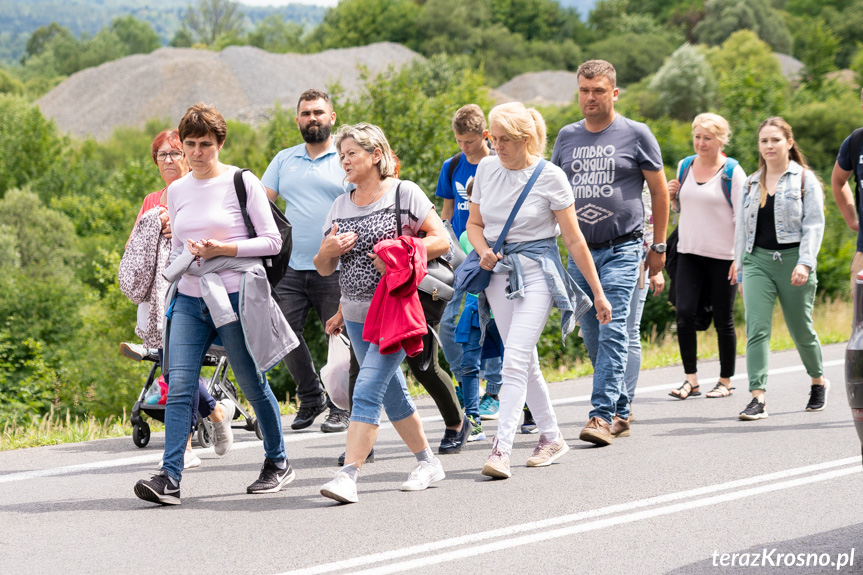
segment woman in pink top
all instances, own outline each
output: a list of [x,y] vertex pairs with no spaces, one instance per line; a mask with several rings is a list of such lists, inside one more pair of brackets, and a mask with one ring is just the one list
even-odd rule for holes
[[[696,331],[705,306],[712,306],[712,318],[717,334],[720,362],[720,377],[713,389],[705,395],[709,398],[726,397],[732,394],[731,378],[734,374],[736,358],[736,336],[733,313],[737,277],[734,261],[734,242],[735,214],[740,204],[741,192],[746,176],[739,164],[731,170],[727,162],[736,163],[721,152],[731,137],[728,121],[716,114],[704,113],[697,116],[692,124],[693,144],[696,154],[683,175],[683,181],[671,180],[668,185],[673,208],[680,213],[677,271],[671,282],[676,283],[677,335],[686,378],[684,384],[669,394],[680,399],[700,395],[697,373],[697,346]],[[727,172],[731,172],[731,180],[727,182]]]
[[[179,505],[184,446],[193,416],[192,406],[204,355],[217,336],[225,349],[236,380],[255,412],[263,437],[265,460],[258,479],[246,488],[248,493],[270,493],[279,491],[295,477],[285,452],[279,407],[265,376],[258,368],[247,347],[243,326],[238,320],[217,324],[202,294],[199,279],[186,273],[177,283],[177,293],[169,308],[170,323],[167,345],[170,380],[165,415],[165,452],[161,472],[148,480],[138,481],[133,490],[139,498],[164,505]],[[273,255],[279,252],[282,240],[271,212],[265,189],[259,180],[249,172],[243,173],[247,196],[247,211],[257,236],[249,238],[234,185],[234,174],[238,168],[219,162],[219,153],[225,141],[227,128],[224,118],[213,106],[198,104],[188,109],[179,125],[179,134],[191,172],[168,186],[167,206],[173,230],[172,246],[175,251],[185,248],[191,255],[204,260],[220,256],[250,258]],[[234,314],[239,314],[239,293],[243,272],[231,269],[217,270]]]

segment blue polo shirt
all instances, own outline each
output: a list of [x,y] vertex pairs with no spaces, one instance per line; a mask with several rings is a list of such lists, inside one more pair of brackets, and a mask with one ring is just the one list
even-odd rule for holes
[[314,160],[309,157],[305,143],[280,151],[268,166],[261,180],[265,187],[276,190],[286,203],[285,215],[292,225],[292,247],[290,267],[295,270],[314,270],[313,258],[317,254],[323,237],[321,231],[334,200],[353,186],[347,183],[334,145]]

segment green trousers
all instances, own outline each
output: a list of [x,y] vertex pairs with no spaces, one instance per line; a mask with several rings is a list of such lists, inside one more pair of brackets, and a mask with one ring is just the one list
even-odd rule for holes
[[802,286],[791,286],[791,276],[800,251],[796,248],[775,252],[754,247],[752,253],[743,253],[743,290],[747,338],[746,359],[750,391],[766,389],[773,309],[777,296],[787,326],[808,375],[813,378],[820,377],[823,373],[821,344],[812,322],[812,313],[817,284],[816,272],[811,270],[807,283]]

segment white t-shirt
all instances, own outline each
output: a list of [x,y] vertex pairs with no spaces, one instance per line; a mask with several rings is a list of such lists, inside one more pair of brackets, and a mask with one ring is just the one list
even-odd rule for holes
[[[574,203],[572,187],[562,169],[548,162],[524,201],[507,235],[505,243],[512,243],[542,239],[560,235],[560,230],[553,211],[565,209]],[[480,161],[474,181],[471,201],[479,205],[484,227],[484,235],[489,246],[493,246],[501,232],[517,200],[535,169],[539,161],[522,170],[510,170],[503,167],[497,156],[488,156]]]

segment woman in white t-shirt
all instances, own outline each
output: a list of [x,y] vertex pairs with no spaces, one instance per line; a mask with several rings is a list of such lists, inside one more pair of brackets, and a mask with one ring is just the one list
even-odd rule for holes
[[[563,269],[557,245],[557,236],[562,235],[567,249],[593,290],[598,321],[604,324],[611,320],[611,307],[605,296],[591,256],[578,225],[571,186],[562,170],[541,160],[547,143],[545,122],[539,112],[516,102],[495,107],[490,114],[490,133],[497,155],[484,158],[477,167],[467,226],[468,238],[479,256],[481,268],[496,271],[480,300],[481,313],[486,298],[505,344],[498,428],[491,454],[482,470],[482,474],[495,478],[511,478],[510,454],[516,429],[525,399],[535,419],[540,433],[539,443],[526,463],[529,467],[548,466],[569,449],[560,431],[540,367],[536,346],[553,305],[561,309],[562,333],[564,337],[573,329],[577,319],[589,309],[590,301]],[[514,205],[534,171],[541,168],[541,172],[509,229],[501,253],[495,253],[492,247],[502,231]]]
[[720,362],[720,375],[715,387],[705,395],[709,398],[727,397],[732,394],[731,379],[735,372],[736,354],[736,334],[734,324],[734,305],[737,277],[734,261],[734,240],[736,212],[740,204],[741,193],[746,174],[736,162],[721,152],[731,137],[729,124],[723,117],[712,113],[704,113],[697,116],[692,123],[693,145],[696,155],[681,162],[678,173],[683,172],[682,181],[672,180],[668,185],[674,209],[680,212],[677,265],[672,284],[676,284],[677,334],[686,379],[679,388],[671,391],[669,395],[680,399],[700,395],[697,373],[697,345],[696,332],[706,305],[712,308],[712,318],[717,334]]

